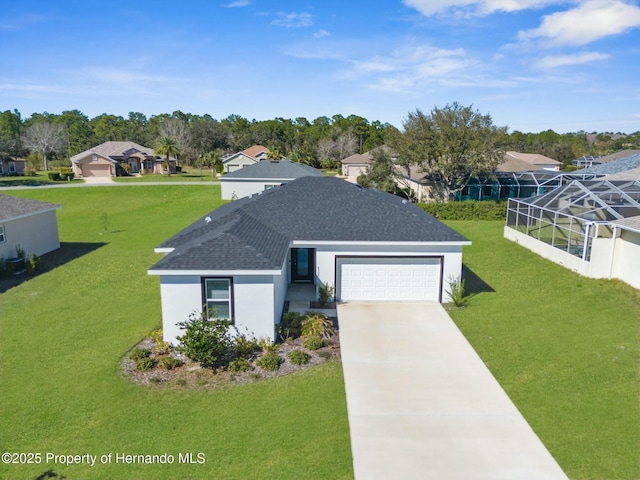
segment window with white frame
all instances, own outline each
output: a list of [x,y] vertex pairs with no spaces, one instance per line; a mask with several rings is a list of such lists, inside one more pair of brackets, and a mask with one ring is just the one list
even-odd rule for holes
[[233,320],[232,309],[232,291],[230,278],[208,278],[204,280],[204,301],[203,303],[206,307],[207,317],[211,319],[215,318],[229,320]]
[[4,227],[4,225],[0,225],[0,243],[4,243],[6,240],[5,232]]
[[12,173],[16,173],[16,167],[15,162],[9,162],[9,172]]

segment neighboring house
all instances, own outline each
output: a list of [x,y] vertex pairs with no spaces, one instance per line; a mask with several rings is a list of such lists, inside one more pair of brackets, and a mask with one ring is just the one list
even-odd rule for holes
[[16,158],[8,156],[4,157],[0,157],[0,176],[17,176],[24,175],[24,171],[26,166],[26,160],[21,158]]
[[220,178],[221,188],[221,198],[224,200],[233,200],[263,191],[289,182],[305,176],[323,176],[321,171],[303,164],[290,162],[286,160],[269,160],[262,161],[227,174]]
[[337,178],[308,176],[270,190],[223,205],[161,244],[155,252],[168,254],[147,272],[160,277],[164,339],[174,343],[182,333],[176,324],[187,320],[192,313],[200,314],[203,310],[216,309],[218,317],[231,319],[242,332],[246,329],[258,337],[274,338],[276,326],[282,315],[289,286],[305,283],[312,287],[325,282],[335,286],[336,301],[448,301],[448,281],[461,277],[462,247],[471,244],[468,240],[418,207],[398,197],[372,189],[366,189]]
[[509,199],[507,223],[504,229],[504,236],[550,260],[588,277],[597,278],[618,278],[640,289],[640,181],[609,180],[606,176],[595,180],[576,180],[556,190],[540,196],[527,199]]
[[506,151],[503,156],[503,161],[498,165],[497,170],[499,172],[511,172],[538,171],[542,170],[549,171],[559,171],[563,163],[549,157],[539,154],[522,153],[511,151]]
[[391,149],[385,145],[377,147],[368,152],[361,154],[354,154],[342,160],[341,159],[342,169],[342,176],[346,177],[346,180],[357,184],[357,176],[368,174],[369,167],[373,159],[373,155],[377,149],[381,149],[393,159],[395,155]]
[[[157,173],[161,174],[167,172],[164,158],[155,155],[153,149],[128,141],[109,141],[71,157],[72,168],[77,177],[110,177],[122,174],[122,165],[126,164],[131,174],[144,174]],[[175,173],[177,162],[176,158],[169,158],[170,173]]]
[[584,169],[575,172],[577,173],[586,174],[593,174],[604,175],[608,177],[614,176],[622,178],[639,178],[636,174],[640,169],[640,153],[636,153],[628,156],[621,157]]
[[252,165],[262,160],[266,160],[270,150],[262,145],[255,145],[242,151],[222,158],[223,170],[226,173],[234,172],[247,166]]
[[589,168],[595,166],[630,157],[636,155],[640,154],[640,150],[627,149],[622,151],[617,152],[604,156],[599,157],[595,157],[583,156],[582,158],[578,159],[572,161],[572,164],[579,168]]
[[0,195],[0,258],[8,259],[16,257],[16,247],[18,246],[28,254],[42,255],[60,247],[56,213],[60,205],[16,197],[5,195]]

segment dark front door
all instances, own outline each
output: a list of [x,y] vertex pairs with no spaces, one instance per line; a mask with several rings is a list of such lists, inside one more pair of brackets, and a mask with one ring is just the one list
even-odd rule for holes
[[291,251],[291,268],[292,266],[291,279],[291,283],[313,283],[314,279],[315,263],[315,250],[311,248],[293,248]]

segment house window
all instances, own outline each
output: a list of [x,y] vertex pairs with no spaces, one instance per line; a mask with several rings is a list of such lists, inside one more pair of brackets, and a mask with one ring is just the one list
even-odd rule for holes
[[145,169],[149,171],[151,171],[153,167],[152,162],[152,160],[146,160],[146,164]]
[[269,190],[276,187],[277,186],[279,185],[271,184],[266,184],[264,187],[264,191]]
[[489,197],[492,196],[493,192],[493,187],[490,183],[489,185],[485,185],[483,188],[483,194],[485,197]]
[[0,175],[3,174],[4,174],[4,165],[2,161],[0,161]]
[[206,308],[207,315],[209,319],[217,318],[220,319],[233,320],[232,306],[231,283],[231,278],[210,278],[204,280],[204,304]]
[[5,234],[4,225],[0,225],[0,243],[4,243],[6,240]]
[[16,173],[16,169],[15,162],[9,162],[9,173]]

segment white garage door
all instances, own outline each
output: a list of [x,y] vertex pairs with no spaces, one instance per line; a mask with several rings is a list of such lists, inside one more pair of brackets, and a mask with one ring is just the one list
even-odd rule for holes
[[82,173],[84,177],[110,177],[110,166],[105,164],[83,164],[82,167]]
[[339,286],[338,300],[345,301],[439,301],[441,267],[440,258],[418,258],[414,257],[382,258],[365,258],[350,257],[338,259],[337,265],[338,277],[337,282]]

